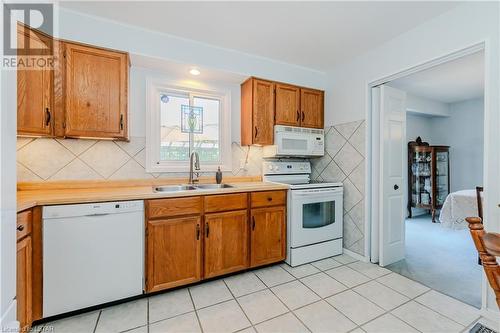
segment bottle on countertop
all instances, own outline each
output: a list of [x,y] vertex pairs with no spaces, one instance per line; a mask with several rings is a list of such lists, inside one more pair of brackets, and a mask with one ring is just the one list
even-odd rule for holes
[[222,173],[220,169],[220,166],[219,166],[216,173],[216,182],[217,184],[221,184],[222,182]]

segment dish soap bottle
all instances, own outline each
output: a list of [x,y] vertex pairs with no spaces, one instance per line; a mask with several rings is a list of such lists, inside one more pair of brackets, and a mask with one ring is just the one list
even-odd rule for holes
[[220,166],[219,166],[216,173],[216,182],[217,184],[221,184],[222,182],[222,173],[220,169]]

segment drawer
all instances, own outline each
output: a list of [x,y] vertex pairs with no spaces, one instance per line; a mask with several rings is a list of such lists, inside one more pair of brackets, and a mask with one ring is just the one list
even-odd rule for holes
[[24,237],[30,234],[32,229],[32,211],[31,209],[18,213],[17,216],[17,226],[16,224],[17,230],[16,234],[17,236],[17,240],[19,240]]
[[260,207],[280,205],[286,205],[286,191],[264,191],[260,192],[251,192],[251,206],[252,208],[256,207]]
[[186,197],[174,198],[162,199],[148,200],[147,210],[148,214],[148,218],[155,218],[176,216],[187,215],[198,215],[202,213],[202,199],[199,195],[195,197]]
[[204,202],[205,212],[211,213],[212,212],[217,212],[246,209],[247,207],[248,197],[247,193],[238,193],[234,194],[212,195],[205,197]]

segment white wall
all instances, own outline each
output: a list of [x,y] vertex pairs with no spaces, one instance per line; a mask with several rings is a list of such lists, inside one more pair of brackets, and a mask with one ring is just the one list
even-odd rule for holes
[[455,191],[467,189],[473,189],[477,186],[483,186],[483,162],[484,156],[483,152],[484,140],[484,105],[483,98],[479,98],[450,105],[450,117],[442,118],[433,118],[432,122],[433,136],[434,144],[441,144],[450,146],[450,153],[451,191]]
[[[389,76],[480,43],[486,41],[485,62],[487,67],[485,82],[485,108],[493,111],[485,115],[485,148],[488,152],[485,156],[484,172],[485,176],[485,226],[491,231],[500,231],[500,211],[496,206],[500,199],[500,167],[499,150],[495,148],[500,140],[499,89],[499,17],[500,11],[499,4],[495,2],[467,2],[385,43],[365,54],[337,67],[328,73],[330,82],[326,94],[330,112],[325,115],[326,126],[367,118],[367,111],[370,104],[368,87],[369,83]],[[494,298],[490,294],[483,306],[493,313],[498,311]],[[368,226],[371,218],[368,210],[365,218]],[[365,255],[368,256],[370,247],[367,243]],[[371,161],[370,152],[367,157],[367,164]],[[367,137],[372,136],[369,128]]]
[[16,110],[17,106],[16,91],[16,71],[10,71],[2,70],[1,77],[1,87],[0,142],[0,147],[1,151],[0,158],[0,329],[8,330],[16,327],[16,304],[14,300],[16,289],[15,280],[16,276],[16,166],[14,157],[16,153]]
[[428,115],[441,116],[449,116],[449,105],[441,102],[432,100],[407,93],[406,103],[406,107],[407,111],[416,114]]
[[58,35],[63,38],[126,51],[135,54],[167,59],[189,64],[213,68],[248,76],[256,76],[321,89],[326,88],[326,74],[318,71],[236,51],[212,46],[198,42],[122,24],[108,20],[78,13],[67,9],[60,9]]

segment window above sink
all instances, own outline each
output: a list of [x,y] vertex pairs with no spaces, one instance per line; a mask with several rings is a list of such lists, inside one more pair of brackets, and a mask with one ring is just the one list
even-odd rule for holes
[[156,79],[148,79],[146,147],[146,171],[151,172],[186,172],[189,168],[189,157],[191,152],[196,152],[200,155],[201,171],[216,171],[218,166],[223,170],[231,170],[231,149],[230,92],[222,89],[216,90],[203,90],[167,85]]

